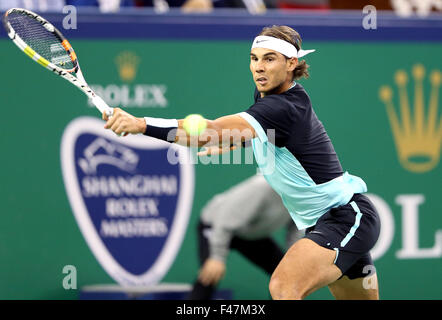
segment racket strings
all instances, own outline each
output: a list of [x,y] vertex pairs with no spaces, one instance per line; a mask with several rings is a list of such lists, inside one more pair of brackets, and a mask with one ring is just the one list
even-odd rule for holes
[[68,70],[74,68],[74,65],[71,58],[62,45],[60,39],[50,32],[38,21],[22,13],[13,13],[8,16],[8,20],[18,36],[32,49],[37,53],[52,63],[64,69]]

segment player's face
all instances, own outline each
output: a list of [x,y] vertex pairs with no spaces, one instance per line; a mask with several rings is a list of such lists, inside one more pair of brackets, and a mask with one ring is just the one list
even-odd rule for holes
[[289,89],[292,82],[292,72],[296,66],[297,60],[296,58],[288,59],[280,53],[273,50],[262,48],[253,48],[250,55],[251,59],[250,62],[250,69],[256,86],[262,97],[269,94],[281,93]]

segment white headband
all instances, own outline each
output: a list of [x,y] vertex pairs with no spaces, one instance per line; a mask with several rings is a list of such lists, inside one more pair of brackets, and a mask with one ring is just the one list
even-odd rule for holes
[[298,58],[302,57],[310,53],[315,51],[315,49],[311,50],[302,50],[302,49],[298,51],[295,46],[288,42],[280,39],[268,36],[257,36],[254,40],[252,45],[252,49],[255,48],[261,48],[270,49],[281,53],[289,58],[295,57]]

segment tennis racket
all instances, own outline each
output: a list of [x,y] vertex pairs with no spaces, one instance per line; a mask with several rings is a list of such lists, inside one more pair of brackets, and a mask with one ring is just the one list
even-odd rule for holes
[[107,116],[112,116],[113,112],[112,108],[88,86],[81,71],[78,59],[71,45],[61,32],[55,28],[52,24],[37,14],[25,9],[17,8],[12,8],[5,13],[3,20],[4,25],[9,37],[25,54],[45,68],[67,80],[78,88],[88,96],[96,107],[101,113],[106,112]]

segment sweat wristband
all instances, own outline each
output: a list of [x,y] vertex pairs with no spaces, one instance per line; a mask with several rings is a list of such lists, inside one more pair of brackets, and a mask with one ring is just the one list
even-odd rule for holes
[[164,119],[160,118],[144,117],[146,125],[146,130],[143,135],[145,135],[166,141],[171,142],[175,142],[176,132],[178,127],[178,123],[177,119]]

